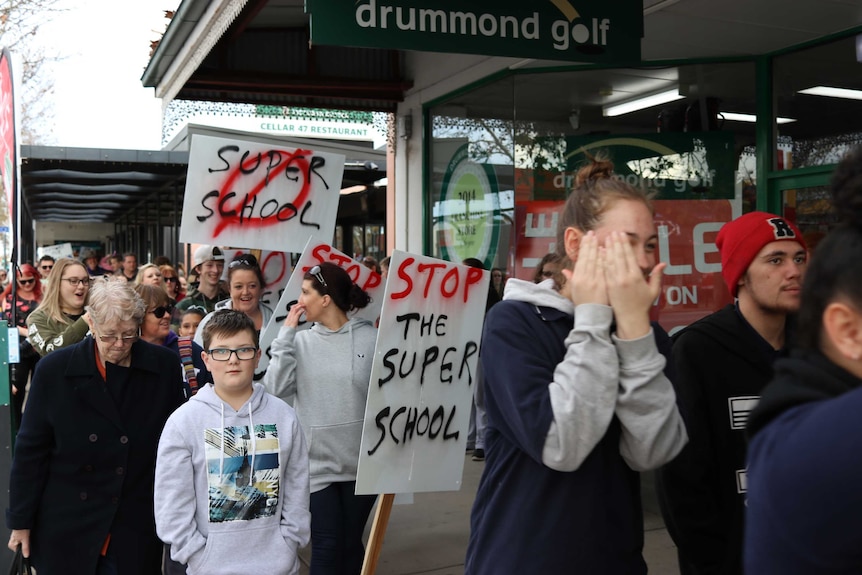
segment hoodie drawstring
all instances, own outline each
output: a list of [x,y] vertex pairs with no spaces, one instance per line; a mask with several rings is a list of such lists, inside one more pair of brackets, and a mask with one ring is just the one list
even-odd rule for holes
[[249,416],[249,424],[252,443],[252,453],[250,473],[250,478],[253,478],[256,450],[256,435],[254,426],[253,422],[252,411],[252,403],[250,400],[248,404]]
[[220,402],[221,408],[221,420],[220,431],[221,437],[220,460],[220,482],[223,481],[224,461],[225,440],[224,411],[224,404]]

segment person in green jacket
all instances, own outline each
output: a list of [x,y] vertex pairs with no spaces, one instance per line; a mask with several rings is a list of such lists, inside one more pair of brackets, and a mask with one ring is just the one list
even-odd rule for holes
[[46,291],[40,306],[27,317],[28,339],[40,356],[44,356],[55,350],[75,344],[82,340],[89,331],[84,308],[87,302],[91,279],[84,264],[74,259],[62,258],[55,262],[54,267],[48,279]]

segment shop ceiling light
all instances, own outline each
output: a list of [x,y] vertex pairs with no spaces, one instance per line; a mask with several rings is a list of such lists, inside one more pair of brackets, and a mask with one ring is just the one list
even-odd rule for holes
[[[723,111],[718,114],[725,119],[730,121],[749,122],[754,123],[757,119],[755,115],[749,114],[730,112],[725,112]],[[790,118],[778,117],[776,122],[779,124],[783,124],[795,122],[798,120]]]
[[608,105],[603,107],[603,115],[608,117],[621,115],[681,99],[685,97],[680,95],[677,88],[637,98],[629,101]]
[[862,91],[850,89],[824,86],[817,86],[801,90],[797,93],[812,95],[849,99],[862,100]]

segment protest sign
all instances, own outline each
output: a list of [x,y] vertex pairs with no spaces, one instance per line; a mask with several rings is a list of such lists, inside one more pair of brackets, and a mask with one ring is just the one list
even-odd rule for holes
[[74,258],[74,254],[71,243],[63,243],[50,246],[44,246],[37,249],[37,257],[40,258],[46,256],[51,256],[56,260],[62,258]]
[[457,490],[461,484],[470,408],[477,374],[480,341],[490,277],[487,271],[429,257],[394,251],[383,302],[365,415],[356,486],[356,494],[404,493]]
[[[309,239],[285,288],[274,310],[273,317],[262,332],[260,338],[261,358],[255,374],[255,380],[260,380],[265,373],[271,357],[270,350],[273,341],[277,336],[290,309],[298,301],[305,273],[314,266],[324,262],[331,262],[345,269],[352,281],[368,293],[372,299],[369,305],[347,315],[375,322],[380,314],[384,292],[384,284],[382,276],[326,243],[316,242]],[[297,331],[309,328],[311,324],[302,315]]]
[[271,143],[256,143],[245,140],[196,135],[191,142],[180,241],[187,243],[202,243],[299,252],[310,237],[320,241],[330,241],[333,236],[344,166],[345,156],[306,149],[281,148]]

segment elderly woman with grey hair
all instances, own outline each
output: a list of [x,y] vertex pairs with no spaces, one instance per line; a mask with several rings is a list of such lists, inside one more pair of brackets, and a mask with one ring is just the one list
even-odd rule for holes
[[7,525],[12,531],[9,548],[21,547],[41,575],[121,573],[125,575],[159,573],[162,547],[155,533],[153,510],[153,482],[157,445],[162,428],[169,415],[184,401],[182,380],[175,353],[140,339],[140,330],[147,306],[126,282],[110,278],[95,278],[90,289],[87,320],[92,334],[79,343],[50,353],[38,365],[32,380],[29,400],[17,438],[11,473]]

